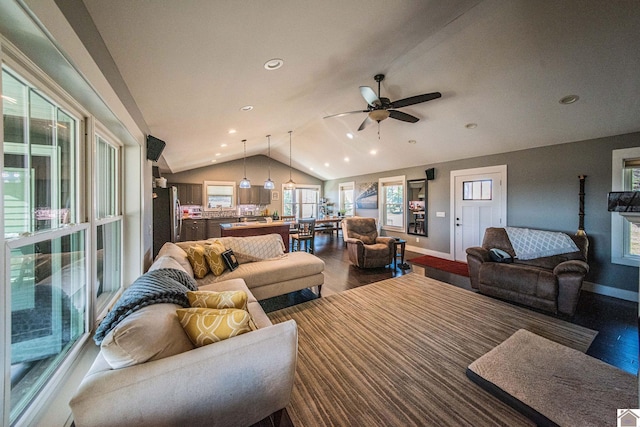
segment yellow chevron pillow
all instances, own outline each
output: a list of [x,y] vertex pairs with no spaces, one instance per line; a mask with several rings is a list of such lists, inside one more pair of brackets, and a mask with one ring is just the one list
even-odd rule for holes
[[204,278],[209,271],[209,266],[205,258],[205,250],[203,246],[198,244],[189,246],[186,250],[187,257],[192,267],[194,274],[195,278]]
[[200,308],[225,309],[232,308],[246,310],[248,297],[246,292],[240,290],[238,291],[224,291],[220,292],[210,291],[188,291],[187,296],[191,307]]
[[221,255],[226,249],[222,243],[218,239],[212,243],[204,246],[204,255],[208,265],[214,275],[219,276],[225,271],[226,265]]
[[251,317],[247,311],[236,309],[185,308],[176,310],[179,321],[191,341],[196,347],[200,347],[227,339],[251,331]]

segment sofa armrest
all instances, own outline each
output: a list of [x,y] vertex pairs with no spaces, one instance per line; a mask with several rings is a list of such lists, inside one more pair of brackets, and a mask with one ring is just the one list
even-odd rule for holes
[[70,403],[76,426],[119,425],[154,426],[165,425],[216,426],[250,425],[285,407],[289,402],[293,385],[297,355],[297,324],[291,320],[170,357],[118,370],[107,369],[87,374]]
[[570,260],[562,262],[555,267],[553,271],[554,275],[558,276],[565,273],[576,273],[580,274],[585,275],[589,272],[589,266],[586,262],[578,260]]
[[579,298],[581,289],[585,275],[589,272],[589,267],[586,262],[578,260],[571,260],[560,263],[556,266],[553,271],[557,278],[558,286],[558,293],[557,306],[558,312],[565,315],[572,316],[575,312]]
[[473,289],[479,289],[479,283],[480,266],[485,262],[491,261],[488,250],[482,247],[470,247],[466,249],[467,257],[467,262],[469,273],[470,283]]
[[375,243],[382,243],[388,245],[390,245],[394,243],[396,239],[393,237],[381,236],[377,236],[379,237],[376,237]]
[[491,261],[488,250],[482,247],[470,247],[466,249],[466,252],[468,256],[476,257],[479,261],[484,262],[486,262]]

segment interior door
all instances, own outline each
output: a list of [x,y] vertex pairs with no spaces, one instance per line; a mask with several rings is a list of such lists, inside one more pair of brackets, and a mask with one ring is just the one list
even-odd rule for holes
[[503,170],[491,168],[472,170],[467,174],[462,171],[458,171],[453,178],[455,207],[454,212],[454,223],[455,245],[454,256],[457,261],[466,262],[466,248],[481,245],[484,234],[486,228],[506,226],[506,165]]

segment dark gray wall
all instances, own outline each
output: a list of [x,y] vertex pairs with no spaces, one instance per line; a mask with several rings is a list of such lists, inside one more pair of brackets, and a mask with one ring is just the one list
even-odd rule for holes
[[[425,178],[425,168],[436,168],[436,178],[428,185],[428,238],[420,238],[420,243],[416,243],[414,236],[407,236],[410,245],[450,254],[450,171],[507,164],[508,185],[507,225],[575,233],[578,227],[579,189],[579,175],[587,175],[585,189],[585,227],[590,243],[590,272],[586,278],[590,282],[634,292],[638,292],[638,268],[611,264],[611,215],[607,210],[607,194],[611,189],[612,161],[612,150],[640,146],[640,132],[603,138],[525,150],[501,154],[427,165],[363,176],[358,176],[325,182],[324,196],[338,200],[338,183],[350,181],[360,182],[371,181],[390,176],[405,175],[407,179]],[[357,211],[358,215],[377,217],[377,211]],[[436,211],[446,212],[446,218],[436,218]]]

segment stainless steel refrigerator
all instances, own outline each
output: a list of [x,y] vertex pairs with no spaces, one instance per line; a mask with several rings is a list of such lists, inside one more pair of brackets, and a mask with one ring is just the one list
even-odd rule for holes
[[154,188],[153,211],[153,245],[154,259],[165,242],[179,242],[182,223],[182,213],[179,201],[177,195],[177,188],[173,186],[166,188]]

